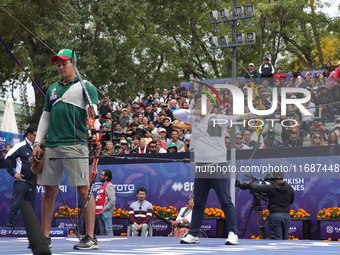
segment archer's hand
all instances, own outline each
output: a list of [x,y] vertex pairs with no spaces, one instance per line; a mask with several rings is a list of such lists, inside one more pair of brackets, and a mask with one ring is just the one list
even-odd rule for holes
[[41,162],[41,150],[40,146],[36,145],[37,146],[34,146],[32,154],[33,158],[34,161]]

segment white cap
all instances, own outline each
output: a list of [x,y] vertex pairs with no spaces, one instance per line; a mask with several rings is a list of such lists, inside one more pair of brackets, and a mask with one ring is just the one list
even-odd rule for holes
[[160,128],[158,132],[158,133],[162,132],[166,132],[166,129],[164,128]]
[[249,66],[254,66],[254,64],[252,63],[250,63]]
[[184,140],[190,140],[190,134],[185,134],[184,136]]
[[340,65],[340,61],[338,61],[338,65]]

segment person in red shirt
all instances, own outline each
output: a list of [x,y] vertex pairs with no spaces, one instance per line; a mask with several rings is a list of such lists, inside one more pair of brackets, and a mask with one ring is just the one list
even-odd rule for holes
[[273,78],[275,79],[279,79],[282,86],[286,81],[286,75],[282,73],[282,68],[280,67],[279,66],[276,70],[276,74],[274,74]]

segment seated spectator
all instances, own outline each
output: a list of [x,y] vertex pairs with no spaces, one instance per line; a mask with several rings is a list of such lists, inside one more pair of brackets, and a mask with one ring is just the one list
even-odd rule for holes
[[160,140],[162,148],[166,150],[167,146],[166,143],[167,145],[167,134],[165,129],[163,128],[159,128],[158,132],[160,136]]
[[142,132],[140,128],[138,128],[138,124],[136,122],[132,122],[130,126],[130,129],[126,130],[128,131],[123,131],[123,134],[127,135],[126,136],[131,138],[137,135],[141,135]]
[[248,149],[253,149],[257,146],[257,142],[253,140],[250,140],[251,136],[251,132],[249,130],[245,130],[243,133],[243,144],[247,145],[250,148]]
[[141,139],[139,135],[137,135],[133,137],[132,140],[131,149],[135,149],[139,146],[140,142],[140,138]]
[[141,187],[142,188],[138,188],[137,192],[137,196],[138,200],[134,202],[130,205],[129,218],[129,223],[133,225],[131,225],[132,232],[132,236],[147,236],[147,231],[149,227],[148,224],[152,216],[153,208],[152,209],[152,204],[146,200],[145,201],[146,195],[146,189]]
[[241,133],[237,133],[235,136],[235,144],[236,150],[240,150],[249,149],[249,147],[247,145],[243,144],[243,137]]
[[334,132],[330,132],[328,138],[328,143],[326,144],[331,145],[339,145],[338,138],[337,134]]
[[167,145],[167,149],[168,153],[173,153],[177,152],[177,145],[175,143],[171,143]]
[[164,112],[165,115],[170,118],[170,121],[173,121],[174,119],[172,111],[169,109],[169,105],[165,103],[164,102],[162,106],[161,104],[162,112]]
[[321,132],[317,131],[315,133],[314,131],[311,137],[311,146],[321,146],[325,145],[323,137]]
[[225,134],[224,132],[225,140],[226,149],[229,150],[231,149],[231,145],[230,136],[229,132],[226,132]]
[[[152,104],[152,111],[156,113],[157,114],[161,111],[163,110],[160,108],[160,102],[158,100],[154,100]],[[155,119],[156,121],[156,118]]]
[[142,129],[142,137],[146,143],[146,146],[148,146],[149,142],[153,141],[152,140],[151,134],[149,130],[147,129]]
[[189,134],[185,134],[184,136],[183,147],[177,152],[186,152],[190,150],[190,139],[191,135]]
[[340,118],[337,118],[335,121],[335,125],[333,130],[332,131],[333,133],[334,131],[339,139],[340,137]]
[[173,130],[171,120],[169,117],[167,117],[163,119],[163,124],[162,128],[164,128],[166,130],[167,136],[165,137],[170,138],[171,138],[172,132]]
[[257,144],[259,149],[260,148],[263,148],[264,144],[264,140],[262,134],[258,135],[257,134],[256,129],[258,125],[257,125],[255,120],[250,120],[247,122],[247,126],[245,130],[249,130],[251,133],[250,140],[254,140]]
[[149,153],[158,153],[157,146],[156,142],[155,141],[151,141],[148,145],[149,151]]
[[130,154],[130,150],[129,145],[127,141],[128,140],[121,140],[121,145],[123,150],[123,154]]
[[142,119],[142,124],[137,128],[143,129],[147,129],[148,127],[148,121],[149,121],[147,117],[144,116]]
[[123,148],[122,148],[121,144],[115,144],[115,151],[113,155],[120,155],[124,154]]
[[267,147],[272,147],[276,148],[280,146],[282,143],[282,126],[280,122],[278,121],[274,121],[278,119],[272,119],[274,120],[266,121],[265,123],[262,131],[262,135],[263,135],[265,139],[264,142],[265,143]]
[[142,138],[141,140],[140,138],[140,142],[139,145],[135,148],[134,148],[137,152],[138,153],[149,153],[149,150],[146,145],[146,141]]
[[[318,104],[329,104],[334,102],[333,96],[332,95],[328,90],[327,86],[322,84],[320,92],[317,97]],[[330,104],[332,105],[322,106],[324,107],[319,107],[319,116],[324,116],[320,113],[323,109],[324,113],[331,123],[332,122],[334,121],[334,104]]]
[[174,99],[170,101],[170,106],[169,110],[173,112],[177,110],[179,110],[179,106],[178,108],[176,99]]
[[148,120],[148,121],[150,120],[155,121],[156,119],[156,112],[152,110],[152,106],[150,105],[145,107],[144,118],[145,116]]
[[6,144],[5,149],[1,151],[0,158],[5,158],[5,157],[8,152],[12,147],[10,144]]
[[322,140],[327,141],[328,139],[328,135],[330,132],[330,130],[326,129],[326,128],[323,122],[321,121],[314,121],[314,122],[310,128],[310,132],[312,133],[316,132],[320,132],[321,133],[323,138]]
[[293,131],[291,131],[290,134],[289,139],[288,139],[283,143],[283,147],[299,147],[303,146],[303,139],[299,137],[297,132]]
[[167,153],[167,150],[163,148],[162,147],[161,141],[159,140],[156,141],[157,151],[159,153]]
[[314,109],[310,108],[308,107],[310,107],[309,103],[302,103],[303,106],[308,110],[311,115],[305,115],[302,111],[301,114],[302,116],[300,124],[300,131],[303,130],[304,130],[305,134],[307,134],[307,137],[310,137],[310,127],[312,126],[314,118]]
[[152,134],[156,134],[159,132],[157,132],[158,130],[155,126],[155,122],[153,120],[149,120],[148,123],[148,131]]
[[103,149],[103,154],[106,155],[114,155],[115,151],[113,145],[114,144],[110,141],[106,141],[104,151]]
[[190,225],[192,216],[192,212],[194,205],[194,200],[193,196],[189,196],[188,199],[188,206],[181,208],[181,209],[175,221],[171,221],[173,225],[174,225],[178,228],[174,228],[173,231],[173,236],[176,237],[183,237],[189,230]]
[[181,147],[182,149],[184,143],[183,142],[179,140],[179,132],[177,130],[173,130],[172,133],[171,138],[167,143],[168,146],[171,143],[175,143],[177,147],[177,151],[181,150]]

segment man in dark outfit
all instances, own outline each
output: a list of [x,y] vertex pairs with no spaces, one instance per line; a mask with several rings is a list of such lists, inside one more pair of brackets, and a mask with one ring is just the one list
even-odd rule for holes
[[283,172],[274,172],[266,174],[265,180],[273,182],[269,185],[261,185],[254,182],[247,182],[250,188],[253,192],[262,193],[266,193],[269,199],[268,208],[270,215],[268,219],[268,225],[269,239],[280,239],[287,240],[290,223],[290,206],[294,201],[294,190],[290,185],[283,181]]

